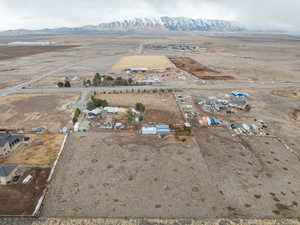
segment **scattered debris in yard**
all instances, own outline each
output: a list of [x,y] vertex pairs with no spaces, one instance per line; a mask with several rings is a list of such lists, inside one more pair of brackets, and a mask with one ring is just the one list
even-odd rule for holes
[[153,44],[154,45],[147,46],[145,46],[155,50],[158,49],[165,49],[181,51],[186,51],[197,52],[203,48],[197,45],[185,44],[171,44],[167,45]]

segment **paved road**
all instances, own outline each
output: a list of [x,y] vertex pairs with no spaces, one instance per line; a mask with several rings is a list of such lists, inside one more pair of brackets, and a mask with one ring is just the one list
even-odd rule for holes
[[144,90],[167,89],[177,89],[181,90],[188,89],[197,89],[201,90],[214,89],[254,89],[277,88],[300,88],[300,83],[238,83],[236,84],[232,83],[230,84],[205,85],[191,86],[193,85],[187,86],[130,86],[108,87],[103,87],[81,88],[56,88],[34,89],[25,89],[13,87],[14,88],[0,90],[0,95],[5,95],[13,93],[70,93],[74,93],[78,92],[85,93],[83,92],[101,91],[101,92],[105,91],[109,92],[110,91],[119,91]]
[[137,54],[140,55],[142,55],[144,51],[144,43],[141,43],[139,46],[138,51],[137,49]]

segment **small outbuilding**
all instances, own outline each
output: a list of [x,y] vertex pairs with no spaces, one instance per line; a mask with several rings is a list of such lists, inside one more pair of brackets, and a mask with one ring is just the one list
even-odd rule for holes
[[156,127],[142,127],[141,129],[141,133],[144,134],[156,134]]
[[145,72],[149,71],[149,68],[145,68],[141,67],[142,68],[137,67],[135,68],[129,68],[125,71],[136,72]]
[[171,133],[171,131],[169,125],[156,125],[156,133],[162,135],[166,135]]

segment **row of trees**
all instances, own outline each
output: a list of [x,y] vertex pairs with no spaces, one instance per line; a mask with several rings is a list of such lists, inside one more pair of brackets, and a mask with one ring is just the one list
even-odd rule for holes
[[[136,103],[134,108],[136,109],[134,110],[140,111],[138,112],[144,113],[146,108],[145,105],[144,105],[141,103]],[[127,116],[128,121],[133,122],[136,117],[133,112],[129,110],[127,113],[126,118]],[[139,115],[138,119],[141,123],[144,119],[144,118],[142,114],[140,115]]]
[[67,80],[63,82],[58,82],[57,85],[59,88],[67,87],[71,87],[71,85],[70,81]]
[[92,80],[85,80],[83,81],[83,85],[84,87],[88,87],[95,86],[93,87],[106,86],[124,86],[131,85],[135,82],[130,78],[128,79],[124,79],[121,77],[119,77],[115,79],[113,77],[104,75],[101,75],[98,73],[97,72]]
[[81,115],[81,112],[79,108],[78,107],[75,111],[74,115],[72,120],[73,124],[77,123],[80,115]]
[[90,110],[90,111],[95,109],[99,107],[106,107],[108,106],[108,102],[106,100],[98,99],[93,96],[92,96],[90,101],[87,104],[87,109]]

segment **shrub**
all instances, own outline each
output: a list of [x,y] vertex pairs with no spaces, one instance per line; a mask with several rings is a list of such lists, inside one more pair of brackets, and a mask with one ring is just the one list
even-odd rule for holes
[[71,87],[71,85],[70,81],[66,80],[68,81],[65,81],[64,87]]
[[57,86],[60,88],[64,87],[64,83],[63,82],[59,82],[58,81]]
[[128,79],[128,83],[129,85],[133,84],[133,79],[131,78]]
[[132,122],[134,119],[134,115],[129,111],[128,111],[126,116],[128,120],[128,121]]
[[76,122],[78,122],[78,119],[81,113],[80,109],[78,107],[75,111],[72,121],[74,125]]
[[77,118],[80,116],[81,112],[79,108],[78,108],[75,110],[74,117],[78,117]]
[[93,101],[89,101],[87,104],[87,109],[90,111],[95,110],[93,109],[97,108]]
[[143,112],[145,111],[145,106],[141,103],[136,103],[135,105],[135,109],[138,111]]
[[96,107],[104,107],[108,106],[108,102],[105,100],[93,98],[92,100]]
[[98,73],[96,73],[93,79],[93,86],[95,86],[96,87],[101,85],[102,80],[101,79],[101,75]]
[[110,76],[106,76],[105,79],[109,81],[113,81],[114,79],[114,78]]
[[99,107],[104,107],[108,106],[108,102],[106,100],[98,99],[92,96],[91,99],[92,100],[87,103],[87,109],[91,111],[92,110]]
[[78,118],[75,118],[75,116],[72,120],[73,124],[76,124],[78,122]]

